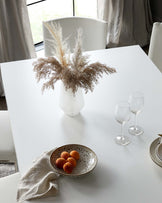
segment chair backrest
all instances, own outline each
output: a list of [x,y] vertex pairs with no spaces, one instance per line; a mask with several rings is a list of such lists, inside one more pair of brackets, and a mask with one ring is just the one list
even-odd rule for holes
[[13,161],[16,161],[16,157],[14,144],[12,134],[10,123],[10,121],[8,111],[0,111],[0,160],[5,159]]
[[[64,39],[68,38],[69,48],[70,46],[70,51],[73,52],[75,45],[75,40],[77,36],[77,31],[80,27],[82,31],[82,36],[83,40],[82,41],[82,45],[83,51],[88,51],[93,50],[102,49],[106,48],[107,25],[107,22],[95,19],[90,18],[78,17],[68,17],[64,18],[60,18],[51,20],[44,22],[60,24],[62,28],[63,39]],[[43,23],[43,34],[45,50],[45,56],[49,56],[53,55],[53,48],[51,42],[52,37],[47,28],[46,28]]]
[[149,50],[148,55],[150,58],[159,69],[162,73],[162,23],[159,23],[157,22],[153,24],[153,27],[151,37]]
[[18,173],[1,178],[0,179],[0,202],[3,203],[16,203],[17,201],[16,202],[17,192],[18,185],[20,178],[20,173],[16,172]]

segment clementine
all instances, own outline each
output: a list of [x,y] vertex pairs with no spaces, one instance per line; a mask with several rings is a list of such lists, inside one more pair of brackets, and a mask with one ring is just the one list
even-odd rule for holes
[[66,160],[63,158],[57,158],[55,163],[58,168],[62,169],[64,164],[66,163]]
[[70,158],[70,155],[67,151],[63,151],[60,156],[62,156],[60,157],[65,159],[66,160],[69,156]]
[[76,161],[73,157],[70,157],[66,160],[69,162],[74,166],[72,167],[76,167],[77,162]]
[[73,167],[73,166],[70,162],[66,162],[63,166],[63,170],[67,173],[70,173],[68,174],[72,173]]
[[75,160],[79,160],[80,156],[79,152],[78,152],[75,150],[74,150],[70,152],[70,156],[74,158]]

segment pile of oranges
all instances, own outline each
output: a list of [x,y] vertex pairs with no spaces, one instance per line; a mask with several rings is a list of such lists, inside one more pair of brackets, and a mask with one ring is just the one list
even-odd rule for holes
[[59,169],[63,169],[65,172],[69,174],[72,173],[73,169],[75,168],[77,164],[77,160],[79,160],[80,156],[79,152],[75,150],[71,151],[70,153],[66,151],[63,151],[60,156],[60,157],[56,159],[55,163],[56,165]]

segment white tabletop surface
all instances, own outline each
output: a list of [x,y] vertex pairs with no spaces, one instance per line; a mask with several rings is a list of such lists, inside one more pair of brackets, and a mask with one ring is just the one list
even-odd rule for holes
[[[149,147],[153,140],[157,138],[157,134],[162,132],[162,76],[160,72],[138,45],[127,47],[102,50],[89,52],[91,61],[99,61],[116,68],[117,73],[109,76],[105,75],[95,87],[94,91],[85,95],[85,105],[80,115],[73,118],[65,115],[59,107],[59,83],[57,83],[55,90],[46,91],[42,96],[41,89],[41,83],[38,84],[35,79],[35,74],[33,71],[32,63],[36,59],[5,63],[1,64],[5,91],[9,112],[20,172],[24,174],[32,164],[32,161],[42,153],[58,146],[70,143],[76,143],[86,145],[96,152],[98,159],[98,164],[94,171],[88,175],[78,178],[73,178],[61,177],[59,180],[59,193],[57,196],[45,199],[41,199],[36,201],[46,203],[50,202],[63,203],[80,203],[84,202],[95,203],[101,202],[102,203],[145,203],[162,203],[162,169],[153,162],[149,154]],[[120,132],[120,125],[115,121],[114,114],[115,104],[123,100],[127,100],[130,93],[137,90],[143,92],[145,97],[145,103],[143,112],[139,116],[138,122],[144,129],[144,134],[136,137],[128,134],[128,126],[133,123],[133,116],[125,128],[125,134],[129,136],[131,140],[130,144],[124,147],[117,145],[114,141],[115,136]]]

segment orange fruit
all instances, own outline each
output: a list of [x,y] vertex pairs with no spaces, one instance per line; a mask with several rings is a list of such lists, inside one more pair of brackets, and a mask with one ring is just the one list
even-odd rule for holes
[[67,151],[63,151],[61,154],[61,158],[64,158],[66,160],[69,156],[70,158],[70,155]]
[[76,161],[73,157],[70,157],[66,160],[69,162],[74,166],[72,167],[76,167],[77,162]]
[[63,170],[67,173],[70,173],[68,174],[72,173],[73,167],[73,166],[70,162],[66,162],[63,166]]
[[75,150],[74,150],[70,152],[70,156],[74,158],[75,160],[79,160],[80,156],[79,152],[78,152]]
[[57,158],[55,163],[58,168],[62,169],[64,164],[66,163],[66,160],[63,158]]

